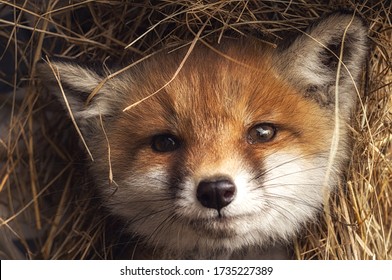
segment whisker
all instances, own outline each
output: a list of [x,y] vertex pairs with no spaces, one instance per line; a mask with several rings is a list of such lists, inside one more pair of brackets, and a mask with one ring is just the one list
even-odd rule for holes
[[258,174],[253,177],[250,181],[254,180],[258,180],[260,177],[264,176],[273,170],[284,166],[288,164],[292,163],[298,160],[305,159],[309,157],[314,157],[312,156],[318,155],[318,157],[323,158],[323,157],[328,158],[325,156],[321,156],[321,154],[319,153],[309,153],[311,154],[307,154],[295,157],[292,158],[283,162],[270,167],[268,169],[264,170]]
[[[263,181],[262,187],[267,183],[275,180],[280,179],[291,176],[311,171],[315,171],[323,169],[327,166],[326,165],[322,165],[320,166],[312,167],[305,169],[300,170],[289,173],[280,174],[279,176],[272,177],[267,180]],[[263,176],[267,177],[268,173],[265,172],[253,178],[247,182],[249,183],[253,182],[252,181],[260,179]],[[305,184],[300,184],[303,185]]]
[[[294,202],[293,205],[298,204],[303,205],[316,210],[320,210],[322,207],[322,205],[318,206],[316,206],[313,204],[303,199],[296,197],[280,195],[268,194],[264,195],[263,194],[263,199],[268,199],[268,202],[270,202],[274,201],[275,205],[277,202],[275,202],[279,200],[283,201]],[[311,199],[312,198],[308,199],[311,200]]]

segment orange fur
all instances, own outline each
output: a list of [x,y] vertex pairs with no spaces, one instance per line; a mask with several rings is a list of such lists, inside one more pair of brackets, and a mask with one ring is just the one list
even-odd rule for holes
[[[258,55],[263,50],[251,51],[242,49],[242,53],[236,53],[237,49],[229,49],[227,55],[236,60],[235,62],[218,55],[212,50],[198,46],[204,50],[191,56],[178,76],[164,89],[148,100],[131,109],[111,124],[109,138],[113,148],[112,155],[114,159],[120,159],[123,155],[134,153],[133,143],[138,145],[138,157],[132,159],[141,170],[145,167],[167,165],[176,158],[172,155],[157,155],[150,149],[147,137],[162,132],[170,132],[181,136],[181,140],[191,149],[184,150],[185,165],[194,170],[206,164],[205,169],[213,170],[214,161],[224,160],[229,151],[235,151],[245,158],[249,156],[262,159],[266,153],[270,154],[277,150],[297,148],[302,154],[312,154],[322,151],[327,152],[329,148],[324,141],[332,134],[330,122],[334,119],[330,112],[321,108],[311,100],[304,99],[300,93],[281,78],[274,67],[270,57],[266,59]],[[176,54],[158,58],[148,66],[149,72],[143,79],[150,81],[145,83],[141,81],[136,87],[130,85],[128,97],[124,103],[124,108],[157,90],[173,75],[181,55]],[[277,139],[269,144],[251,146],[247,143],[246,136],[249,128],[260,122],[267,122],[281,125]],[[114,160],[114,171],[121,175],[130,167],[121,159],[119,163]]]

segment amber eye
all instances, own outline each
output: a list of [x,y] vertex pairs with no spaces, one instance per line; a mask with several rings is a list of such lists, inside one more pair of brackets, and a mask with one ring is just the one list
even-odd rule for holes
[[263,143],[271,141],[275,136],[277,131],[276,127],[272,124],[268,123],[260,123],[250,128],[247,139],[250,144]]
[[159,152],[171,152],[179,148],[180,144],[180,142],[176,136],[169,134],[159,134],[154,136],[153,135],[151,146],[154,151]]

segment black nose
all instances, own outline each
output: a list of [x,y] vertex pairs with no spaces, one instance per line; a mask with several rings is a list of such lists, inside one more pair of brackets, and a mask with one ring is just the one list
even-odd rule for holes
[[211,208],[218,210],[218,213],[224,207],[230,204],[233,200],[235,196],[236,190],[234,183],[229,180],[224,179],[222,180],[206,180],[200,182],[197,188],[197,198],[204,207]]

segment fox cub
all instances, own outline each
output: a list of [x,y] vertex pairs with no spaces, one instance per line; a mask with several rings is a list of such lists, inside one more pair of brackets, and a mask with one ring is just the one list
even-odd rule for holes
[[356,103],[360,74],[367,52],[367,29],[359,18],[344,13],[335,13],[311,25],[307,30],[276,49],[250,38],[230,39],[213,46],[199,42],[191,49],[164,51],[108,79],[101,72],[73,63],[58,62],[42,65],[39,71],[49,90],[58,96],[74,119],[94,160],[89,165],[89,171],[108,211],[123,220],[130,238],[137,240],[134,258],[170,258],[263,258],[265,250],[290,239],[308,222],[316,219],[329,192],[335,188],[349,154],[349,142],[348,123]]

